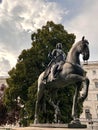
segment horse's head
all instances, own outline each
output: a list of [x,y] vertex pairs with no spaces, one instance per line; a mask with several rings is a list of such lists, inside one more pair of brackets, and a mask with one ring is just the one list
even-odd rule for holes
[[79,52],[83,55],[83,59],[84,61],[89,59],[90,54],[89,51],[89,43],[84,37],[83,35],[81,42],[80,40],[79,42],[78,46],[79,44],[78,48]]

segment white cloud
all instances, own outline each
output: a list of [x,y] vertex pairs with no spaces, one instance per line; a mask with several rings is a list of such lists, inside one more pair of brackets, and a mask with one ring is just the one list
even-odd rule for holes
[[9,71],[10,68],[11,70],[11,68],[10,64],[8,60],[4,58],[0,58],[0,76],[7,76],[7,73],[5,73]]
[[7,18],[9,20],[15,20],[15,25],[17,21],[17,23],[19,28],[21,27],[26,30],[28,29],[32,29],[34,31],[38,28],[42,26],[42,25],[46,23],[46,21],[53,20],[55,22],[60,22],[62,18],[62,15],[66,12],[63,12],[59,6],[54,2],[45,2],[45,0],[28,0],[30,1],[26,0],[25,1],[21,0],[14,0],[12,3],[12,0],[6,0],[4,1],[3,2],[3,3],[1,7],[2,11],[1,9],[1,15],[3,16],[7,16],[3,18],[3,20]]
[[[31,46],[30,33],[41,27],[41,26],[46,24],[46,21],[53,21],[56,23],[61,22],[63,13],[65,13],[56,3],[52,2],[47,2],[44,0],[24,0],[26,1],[20,0],[3,0],[2,3],[1,5],[0,3],[0,42],[0,50],[3,50],[0,52],[1,66],[1,70],[2,74],[8,73],[7,72],[7,70],[11,68],[9,66],[13,66],[16,64],[17,58],[21,51],[22,50]],[[5,60],[8,60],[8,62],[6,66],[4,66]],[[8,65],[8,68],[7,66]]]
[[[11,54],[13,53],[8,51],[2,46],[0,49],[0,61],[5,61],[1,59],[5,59],[9,61],[10,68],[14,66],[14,62],[15,64],[17,60],[15,57],[16,56]],[[1,66],[0,67],[2,66],[0,63]],[[9,67],[8,66],[8,68],[9,68]]]
[[[98,3],[97,0],[92,1],[92,0],[83,0],[83,3],[81,9],[78,12],[76,11],[76,13],[68,22],[68,19],[65,19],[68,18],[68,15],[70,15],[71,12],[72,10],[66,10],[66,8],[61,6],[63,4],[64,5],[65,4],[66,7],[66,4],[69,5],[64,1],[65,3],[60,4],[59,2],[50,2],[45,0],[25,0],[24,2],[23,0],[3,0],[2,3],[0,4],[0,62],[4,66],[5,60],[8,60],[8,63],[7,63],[9,67],[6,66],[7,70],[1,67],[1,71],[2,73],[7,73],[8,67],[10,69],[10,66],[13,67],[16,64],[17,58],[20,53],[24,49],[31,47],[31,40],[30,39],[31,36],[30,36],[32,32],[36,31],[36,29],[40,28],[44,25],[46,24],[46,21],[54,21],[55,23],[62,23],[63,21],[67,21],[67,23],[64,24],[66,30],[67,28],[68,32],[75,33],[77,37],[77,40],[80,40],[81,37],[84,35],[86,36],[90,43],[90,49],[91,49],[91,60],[97,60],[97,55],[98,45],[97,45],[98,37],[97,34],[98,34],[98,26],[97,26],[97,23],[98,23],[98,15],[97,16],[98,8]],[[73,8],[73,5],[70,4],[72,7],[69,6],[71,8],[75,9],[77,7],[78,8],[79,5],[77,3],[77,0]],[[69,14],[66,13],[70,12]],[[67,14],[67,17],[66,17],[66,14]],[[67,0],[68,3],[69,1]],[[78,6],[75,5],[77,4]],[[70,0],[70,2],[72,1]]]
[[98,38],[98,14],[97,16],[98,8],[98,2],[97,0],[91,1],[93,0],[85,0],[83,9],[82,9],[80,13],[77,14],[79,15],[77,15],[70,21],[69,22],[66,26],[65,24],[65,29],[66,27],[69,31],[74,33],[75,35],[76,33],[77,40],[80,40],[82,36],[86,36],[86,37],[90,43],[90,46],[91,56],[90,60],[98,60],[98,56],[97,58],[98,52],[97,54],[98,48],[98,42],[97,44]]

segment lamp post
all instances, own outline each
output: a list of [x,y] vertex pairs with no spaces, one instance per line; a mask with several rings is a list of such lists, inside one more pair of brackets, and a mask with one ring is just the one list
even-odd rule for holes
[[93,114],[89,113],[89,124],[91,124],[91,126],[92,130],[93,130],[93,126],[92,115]]

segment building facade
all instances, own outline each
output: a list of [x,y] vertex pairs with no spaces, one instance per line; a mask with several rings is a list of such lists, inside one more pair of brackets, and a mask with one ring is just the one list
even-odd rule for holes
[[98,62],[88,62],[88,64],[84,64],[83,67],[85,69],[87,73],[87,77],[89,78],[90,82],[88,96],[86,100],[84,101],[83,108],[83,112],[80,118],[82,119],[80,120],[86,120],[90,118],[92,118],[93,121],[97,121],[98,123]]

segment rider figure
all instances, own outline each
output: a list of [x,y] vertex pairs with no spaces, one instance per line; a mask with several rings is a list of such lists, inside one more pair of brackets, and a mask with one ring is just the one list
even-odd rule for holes
[[57,43],[56,45],[56,49],[53,49],[52,53],[51,54],[52,60],[49,62],[54,61],[55,64],[51,67],[51,81],[55,80],[55,78],[57,74],[61,69],[62,63],[63,65],[66,59],[66,56],[62,49],[62,43]]

